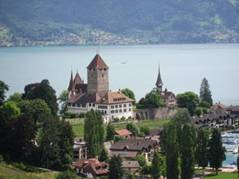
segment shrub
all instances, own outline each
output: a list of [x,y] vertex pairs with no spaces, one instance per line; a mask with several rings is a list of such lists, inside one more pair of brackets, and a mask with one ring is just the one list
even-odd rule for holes
[[67,170],[63,172],[58,175],[56,179],[77,179],[77,176],[75,172],[68,170]]

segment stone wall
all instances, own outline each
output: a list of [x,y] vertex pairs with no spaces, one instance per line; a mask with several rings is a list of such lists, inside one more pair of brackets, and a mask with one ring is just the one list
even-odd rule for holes
[[136,112],[136,119],[140,120],[151,119],[158,119],[167,118],[171,117],[176,114],[177,110],[176,109],[172,109],[165,107],[164,108],[160,108],[146,109],[137,109]]

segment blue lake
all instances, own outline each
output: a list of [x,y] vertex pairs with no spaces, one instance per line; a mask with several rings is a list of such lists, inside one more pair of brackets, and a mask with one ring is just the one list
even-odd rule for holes
[[[127,87],[132,89],[135,93],[138,100],[153,88],[157,77],[159,62],[161,69],[161,73],[165,87],[177,94],[185,91],[189,91],[199,92],[200,84],[203,77],[206,77],[209,81],[214,101],[220,101],[226,104],[239,104],[239,44],[202,44],[198,45],[174,45],[120,46],[104,46],[100,48],[100,54],[110,68],[110,89],[115,90]],[[40,81],[47,78],[56,90],[58,94],[63,90],[67,88],[71,69],[76,73],[77,69],[86,82],[86,68],[96,53],[97,47],[91,46],[85,46],[83,47],[43,47],[21,48],[0,48],[0,79],[6,82],[10,87],[9,95],[15,92],[22,92],[26,84]]]

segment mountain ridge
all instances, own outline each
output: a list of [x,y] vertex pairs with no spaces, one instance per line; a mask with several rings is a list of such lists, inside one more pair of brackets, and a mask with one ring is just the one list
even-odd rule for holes
[[137,0],[120,0],[73,0],[69,1],[65,0],[40,0],[23,0],[19,1],[11,0],[0,0],[0,46],[24,46],[47,45],[88,45],[141,44],[180,43],[235,43],[239,42],[239,0],[214,0],[210,1],[204,0],[149,0],[145,1]]

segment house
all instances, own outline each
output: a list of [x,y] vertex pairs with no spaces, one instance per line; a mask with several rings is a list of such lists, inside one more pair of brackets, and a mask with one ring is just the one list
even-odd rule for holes
[[118,155],[122,158],[127,160],[135,158],[136,156],[140,154],[145,156],[145,159],[148,161],[152,159],[153,154],[154,150],[159,148],[159,143],[155,140],[140,138],[130,138],[132,139],[127,139],[120,141],[116,142],[110,146],[110,156]]
[[77,173],[88,178],[93,178],[103,176],[108,174],[109,172],[108,167],[109,165],[105,162],[101,162],[96,159],[92,158],[93,159],[87,159],[79,160],[75,162],[72,163],[72,167],[77,171]]
[[235,115],[238,119],[239,117],[239,106],[238,105],[236,106],[229,106],[225,108],[225,109],[233,115]]
[[73,150],[73,160],[76,161],[82,159],[87,159],[87,146],[85,141],[81,140],[76,140],[74,141]]
[[140,167],[139,163],[137,162],[139,161],[123,161],[122,163],[122,167],[125,173],[134,173],[138,171],[139,171]]
[[115,119],[124,117],[125,118],[134,118],[133,105],[132,106],[133,100],[123,94],[120,90],[114,91],[109,90],[109,68],[99,54],[97,54],[87,67],[87,82],[89,83],[84,83],[78,72],[73,79],[73,75],[71,72],[70,83],[69,81],[68,92],[69,92],[67,108],[69,113],[76,114],[83,114],[91,110],[91,109],[101,111],[105,124]]
[[115,130],[115,135],[120,137],[124,138],[128,139],[126,138],[131,138],[133,136],[132,132],[128,131],[130,130],[124,129],[118,129],[120,130]]
[[163,82],[161,77],[160,68],[161,67],[159,67],[157,80],[155,84],[156,86],[156,88],[160,93],[164,101],[166,106],[169,108],[174,108],[177,104],[176,97],[174,93],[170,91],[166,90],[168,89],[166,87],[164,91],[163,88]]

